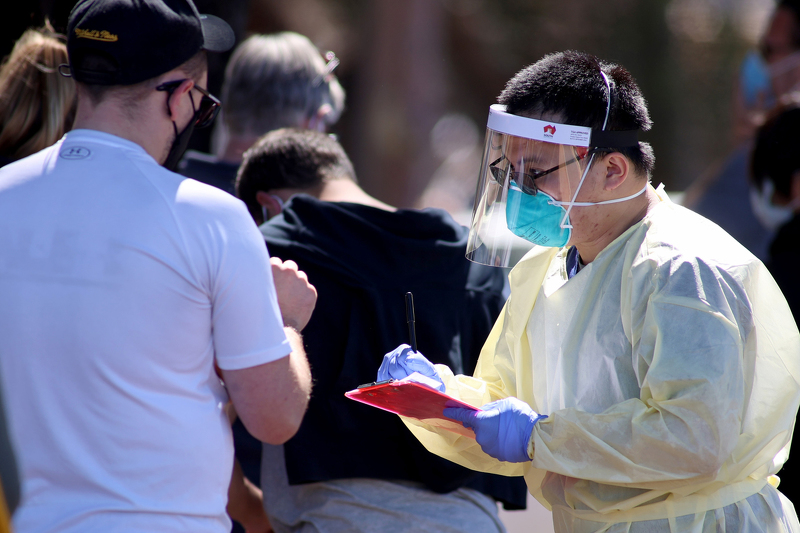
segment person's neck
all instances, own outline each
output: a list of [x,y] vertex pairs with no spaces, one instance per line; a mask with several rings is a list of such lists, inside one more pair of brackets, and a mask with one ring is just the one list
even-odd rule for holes
[[[141,147],[160,164],[166,155],[165,147],[169,145],[169,134],[167,128],[153,128],[151,122],[142,120],[138,121],[134,120],[113,101],[105,101],[95,106],[85,102],[79,102],[72,129],[88,129],[108,133],[135,143]],[[145,112],[142,116],[147,116]]]
[[330,202],[340,202],[355,203],[389,211],[396,211],[396,208],[392,206],[380,201],[369,195],[358,186],[358,184],[349,179],[333,179],[335,180],[325,181],[317,187],[306,189],[277,189],[270,191],[270,193],[281,198],[285,203],[292,195],[303,193],[314,197],[321,201]]
[[654,189],[649,184],[643,194],[628,201],[600,206],[605,212],[600,219],[613,221],[600,231],[596,236],[584,242],[576,244],[581,260],[584,264],[588,264],[594,260],[600,252],[626,231],[645,217],[660,201]]
[[230,136],[220,158],[222,161],[235,164],[241,164],[244,152],[252,146],[258,139],[257,137],[250,137]]
[[344,202],[355,203],[369,206],[388,211],[396,211],[396,208],[381,201],[369,195],[356,183],[348,179],[337,179],[324,182],[321,186],[318,198],[322,201],[335,202]]

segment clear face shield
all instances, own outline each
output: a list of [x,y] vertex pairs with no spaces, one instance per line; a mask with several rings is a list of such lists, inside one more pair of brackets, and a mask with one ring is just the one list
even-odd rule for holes
[[[593,130],[587,127],[562,124],[508,114],[503,105],[492,105],[490,110],[483,156],[476,194],[466,256],[469,260],[486,265],[506,267],[514,264],[532,244],[550,247],[563,247],[569,242],[572,232],[570,217],[573,208],[599,204],[575,201],[595,157],[596,147],[611,148],[638,144],[638,130],[618,131]],[[644,188],[633,196],[598,203],[609,203],[628,200],[644,192]],[[609,105],[606,110],[606,122],[608,117]]]
[[563,125],[539,121],[545,141],[511,134],[506,124],[497,124],[498,117],[509,122],[521,117],[506,114],[496,105],[491,108],[467,249],[467,258],[475,262],[495,266],[508,266],[519,258],[520,250],[529,250],[531,243],[547,246],[563,246],[568,242],[571,231],[564,208],[553,204],[558,200],[570,200],[575,192],[571,187],[579,183],[587,162],[588,148],[552,142]]

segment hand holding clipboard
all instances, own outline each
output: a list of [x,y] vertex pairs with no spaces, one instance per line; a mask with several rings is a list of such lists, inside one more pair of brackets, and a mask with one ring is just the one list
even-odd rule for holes
[[[407,380],[392,380],[388,382],[363,385],[356,389],[346,392],[345,396],[353,400],[393,413],[422,421],[432,426],[439,427],[474,439],[475,435],[473,431],[464,427],[461,423],[443,415],[443,409],[450,407],[460,407],[477,411],[481,410],[418,382]],[[414,376],[415,379],[425,379],[425,376]]]
[[[474,432],[456,421],[443,415],[443,409],[450,407],[459,407],[479,411],[481,410],[454,398],[436,389],[444,390],[441,381],[414,371],[403,379],[391,379],[359,386],[358,388],[345,393],[346,397],[393,413],[426,422],[430,425],[443,428],[475,439]],[[406,313],[412,352],[416,353],[415,317],[413,303],[413,296],[409,291],[406,295]],[[419,354],[420,369],[431,364]],[[401,352],[404,356],[408,346]]]

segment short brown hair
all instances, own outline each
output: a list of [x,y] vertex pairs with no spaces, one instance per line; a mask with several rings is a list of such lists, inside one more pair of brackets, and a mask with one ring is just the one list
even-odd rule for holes
[[249,149],[244,153],[243,160],[238,172],[235,186],[237,196],[244,201],[254,218],[261,218],[261,208],[256,199],[257,192],[286,188],[297,189],[312,189],[326,182],[339,179],[348,179],[357,182],[352,163],[341,145],[330,135],[312,130],[293,128],[284,128],[269,132],[263,136]]

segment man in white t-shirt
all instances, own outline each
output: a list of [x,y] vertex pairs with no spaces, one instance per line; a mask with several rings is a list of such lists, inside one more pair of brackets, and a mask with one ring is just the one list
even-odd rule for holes
[[0,365],[12,436],[18,452],[24,494],[13,524],[18,532],[91,531],[228,532],[231,524],[224,510],[232,466],[232,442],[225,406],[229,398],[250,432],[265,442],[280,444],[295,434],[309,399],[310,375],[299,332],[309,320],[317,295],[293,263],[270,262],[264,243],[243,204],[229,195],[165,169],[178,160],[193,127],[212,121],[218,102],[206,92],[206,51],[225,51],[234,43],[231,29],[219,19],[199,15],[191,0],[83,0],[70,13],[68,41],[71,74],[77,83],[79,103],[74,129],[57,144],[0,170]]

